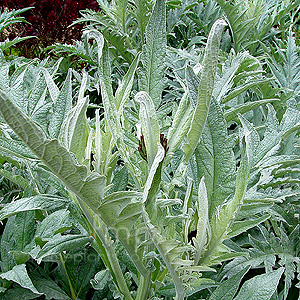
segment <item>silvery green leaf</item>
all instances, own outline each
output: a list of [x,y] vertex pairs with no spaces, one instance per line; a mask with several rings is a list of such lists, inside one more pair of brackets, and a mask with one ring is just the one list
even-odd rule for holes
[[266,99],[248,102],[245,104],[243,104],[228,110],[224,113],[224,116],[227,122],[238,119],[238,114],[243,114],[254,109],[255,108],[266,104],[275,102],[280,100],[275,98],[276,99]]
[[[283,49],[279,46],[276,49],[279,54],[280,60],[275,57],[272,52],[270,53],[266,51],[265,55],[266,55],[268,59],[267,62],[269,67],[276,78],[276,80],[280,87],[288,88],[294,90],[298,95],[299,91],[299,83],[300,75],[299,68],[300,64],[299,49],[295,42],[295,37],[293,36],[293,32],[292,27],[290,27],[286,45]],[[299,5],[299,3],[292,1],[297,5]]]
[[223,29],[226,24],[224,20],[218,19],[214,24],[210,32],[208,39],[203,61],[203,71],[202,69],[198,90],[198,98],[197,105],[195,109],[193,117],[191,126],[187,135],[187,143],[183,145],[183,150],[186,155],[185,160],[188,161],[193,154],[201,136],[207,117],[211,100],[214,85],[214,81],[218,59],[219,46]]
[[227,130],[227,124],[220,106],[214,99],[211,103],[208,118],[201,137],[200,141],[195,150],[195,155],[190,159],[188,170],[197,187],[200,183],[200,179],[204,176],[208,199],[209,207],[209,215],[212,216],[216,208],[224,202],[228,197],[234,193],[234,182],[236,174],[236,168],[234,159],[233,148],[236,142],[236,138],[235,135],[228,135]]
[[28,211],[24,212],[21,212],[14,216],[15,223],[15,227],[17,230],[16,229],[14,233],[14,237],[17,247],[16,251],[20,251],[25,252],[28,248],[34,236],[35,226],[34,212],[32,211]]
[[272,295],[276,290],[280,279],[284,271],[283,267],[273,271],[260,275],[258,275],[246,281],[241,288],[238,294],[233,300],[242,300],[246,299],[251,300],[256,300],[258,299],[263,300],[267,300],[271,299]]
[[133,61],[130,66],[122,81],[118,87],[115,94],[115,104],[119,114],[120,115],[123,110],[124,105],[126,104],[129,98],[130,94],[131,93],[135,75],[140,59],[140,54],[138,54]]
[[72,107],[72,94],[71,73],[72,75],[71,70],[70,71],[69,69],[68,74],[60,91],[58,95],[54,106],[49,125],[49,133],[51,138],[58,138],[61,128],[62,125],[64,120],[67,116]]
[[21,250],[17,248],[17,247],[14,236],[15,230],[15,217],[13,216],[7,220],[6,224],[1,237],[1,249],[0,247],[1,255],[1,270],[2,272],[6,272],[12,269],[16,264],[16,263],[13,256],[13,251],[16,251]]
[[60,92],[59,89],[53,79],[48,70],[44,68],[42,68],[42,70],[44,77],[46,81],[47,86],[51,99],[53,103],[56,103],[59,93]]
[[203,248],[206,242],[209,243],[209,238],[207,239],[209,227],[209,216],[208,201],[207,192],[205,184],[204,177],[202,177],[200,182],[198,191],[197,210],[198,214],[197,233],[194,242],[196,249],[195,260],[194,264],[197,265],[199,261]]
[[192,106],[193,109],[194,111],[197,106],[198,100],[198,87],[199,89],[200,78],[195,74],[193,69],[191,66],[187,65],[185,71],[185,78],[188,90],[189,96]]
[[70,153],[62,146],[59,143],[56,139],[52,140],[47,139],[42,129],[25,115],[9,100],[5,94],[0,91],[0,110],[7,123],[11,126],[27,146],[49,167],[51,171],[77,195],[87,201],[91,207],[97,207],[103,196],[106,179],[105,177],[95,173],[88,175],[87,167],[77,164]]
[[0,144],[1,156],[4,155],[8,155],[11,157],[24,159],[25,158],[31,160],[36,160],[37,158],[24,143],[21,142],[13,139],[2,137],[0,137]]
[[182,204],[182,200],[180,199],[156,199],[156,203],[159,207],[164,208],[174,205],[180,205]]
[[193,193],[193,187],[194,183],[192,179],[188,177],[187,180],[187,186],[186,190],[185,195],[183,206],[182,212],[184,213],[182,214],[188,214],[189,209],[191,209],[193,205],[192,199]]
[[94,289],[96,290],[100,290],[104,289],[108,282],[112,280],[112,278],[109,270],[105,269],[98,272],[90,282]]
[[[43,105],[44,105],[48,102],[55,102],[59,93],[59,89],[54,82],[53,78],[58,70],[59,66],[63,59],[64,58],[60,58],[54,65],[51,69],[47,69],[43,67],[38,70],[36,75],[34,78],[34,83],[32,88],[30,91],[28,98],[27,111],[28,115],[32,116],[33,119],[37,118]],[[52,98],[52,101],[45,101],[46,93],[49,87],[50,98]],[[44,116],[38,120],[42,121],[46,117]]]
[[95,39],[97,44],[98,60],[98,65],[100,65],[100,60],[102,55],[102,51],[104,46],[104,40],[103,36],[100,31],[99,31],[95,29],[84,30],[83,34],[87,36],[87,39],[93,38]]
[[154,159],[150,169],[148,175],[144,188],[142,202],[145,203],[148,197],[149,192],[152,185],[155,174],[157,169],[158,169],[159,165],[164,158],[165,154],[165,150],[164,149],[160,143],[158,143],[158,150],[156,155]]
[[140,109],[139,116],[142,129],[142,133],[144,137],[147,155],[148,164],[151,168],[158,150],[158,144],[160,144],[160,129],[157,118],[155,107],[153,102],[150,96],[145,92],[140,92],[136,94],[135,99],[140,105]]
[[284,140],[292,133],[299,130],[300,120],[300,116],[299,111],[296,100],[293,98],[289,100],[287,104],[287,108],[284,115],[283,116],[280,125],[280,129],[282,133],[282,139]]
[[22,198],[11,202],[5,205],[0,211],[0,221],[19,212],[22,212],[34,210],[39,210],[37,209],[43,210],[56,209],[68,207],[70,201],[64,198],[57,197],[52,195],[38,195],[27,198]]
[[85,235],[63,235],[57,234],[47,242],[37,254],[35,258],[40,263],[44,257],[55,254],[57,254],[63,251],[66,251],[77,248],[77,247],[81,247],[93,241],[93,238]]
[[240,283],[243,278],[248,271],[249,271],[250,267],[246,267],[246,268],[240,271],[236,274],[228,279],[222,282],[214,291],[211,295],[209,299],[210,300],[221,300],[219,299],[226,300],[232,300],[236,293],[240,285]]
[[[270,218],[272,216],[268,215],[263,215],[263,216],[245,220],[246,221],[239,221],[233,222],[233,223],[230,227],[230,232],[228,233],[228,237],[231,238],[236,236],[254,227],[259,225],[260,223],[264,222]],[[260,207],[260,212],[262,212],[262,207]]]
[[14,267],[9,271],[5,273],[0,274],[0,277],[7,280],[12,281],[17,283],[24,288],[31,290],[34,293],[38,295],[42,295],[35,287],[32,282],[29,276],[28,275],[25,265],[26,264],[20,264],[22,265],[17,265]]
[[249,178],[250,169],[249,164],[249,160],[247,150],[244,141],[243,149],[240,166],[237,173],[235,194],[232,198],[218,207],[213,211],[212,217],[210,217],[211,239],[208,245],[206,250],[202,256],[200,260],[200,264],[208,264],[216,263],[223,260],[225,255],[229,254],[229,249],[222,243],[226,239],[232,223],[243,202],[244,197],[248,182]]
[[[103,161],[102,154],[102,150],[101,148],[103,147],[102,134],[103,134],[100,125],[100,120],[99,109],[97,109],[95,113],[95,129],[94,148],[95,156],[94,167],[97,172],[101,174],[105,173],[104,172],[102,165],[102,159]],[[90,155],[90,153],[86,154],[89,155]]]
[[28,98],[28,102],[27,111],[29,115],[32,115],[34,112],[39,101],[41,101],[41,97],[42,98],[42,102],[44,102],[45,96],[45,91],[47,88],[46,81],[41,71],[37,76],[32,89]]
[[123,191],[121,190],[125,191],[128,184],[128,171],[126,167],[124,165],[114,176],[112,182],[113,186],[112,187],[109,191],[110,193],[112,192]]
[[63,209],[54,212],[49,215],[39,223],[38,222],[35,234],[35,237],[39,237],[43,239],[51,238],[54,234],[61,233],[73,227],[74,222],[75,222],[73,218],[70,217],[70,213],[67,209]]
[[233,99],[244,92],[254,87],[257,87],[258,85],[259,84],[272,82],[273,78],[263,78],[265,79],[260,79],[260,81],[256,80],[251,81],[244,84],[242,84],[230,92],[222,99],[222,103],[225,103]]
[[157,0],[152,13],[146,29],[146,43],[143,47],[142,56],[142,63],[143,67],[139,75],[139,89],[148,93],[153,100],[154,105],[157,108],[161,102],[162,91],[164,87],[164,74],[166,65],[165,61],[167,40],[166,35],[166,7],[165,0]]
[[[178,242],[174,240],[168,240],[163,236],[162,236],[160,231],[157,227],[152,224],[148,214],[144,208],[142,210],[142,215],[148,231],[150,235],[152,240],[160,254],[162,258],[168,269],[173,280],[176,292],[176,296],[175,299],[181,299],[185,296],[184,286],[182,281],[177,270],[176,270],[180,265],[173,264],[172,261],[177,257],[183,252],[185,252],[185,248],[178,252],[176,250],[178,246]],[[174,249],[175,253],[171,253]],[[192,261],[187,261],[190,263],[192,264]]]
[[29,184],[28,180],[23,177],[20,175],[16,175],[12,173],[7,170],[3,169],[0,169],[0,176],[2,176],[8,179],[12,182],[13,182],[21,187],[22,189],[26,190],[28,188]]
[[222,98],[230,91],[234,83],[234,81],[233,80],[241,64],[241,62],[248,53],[247,52],[243,52],[236,55],[231,61],[227,60],[224,64],[223,69],[221,76],[217,74],[214,87],[213,94],[214,100],[215,98],[218,103],[220,103]]
[[193,113],[193,110],[187,93],[185,93],[182,98],[179,105],[178,109],[176,111],[171,127],[168,132],[167,139],[168,141],[169,153],[172,153],[177,150],[184,138],[188,131],[190,127],[192,117]]
[[239,116],[241,122],[243,127],[243,133],[246,138],[246,142],[249,154],[249,160],[251,168],[253,168],[257,166],[263,161],[269,157],[272,157],[279,150],[280,144],[280,135],[278,131],[279,125],[276,115],[275,109],[268,103],[268,116],[266,122],[266,129],[263,140],[260,140],[259,134],[252,124],[246,119],[242,116]]
[[115,99],[113,93],[111,82],[111,69],[108,49],[108,45],[104,44],[103,53],[100,62],[100,66],[99,70],[100,74],[100,78],[101,92],[103,104],[105,112],[105,116],[107,121],[108,126],[115,142],[117,145],[117,141],[122,138],[122,131],[120,122],[115,103]]
[[85,151],[87,143],[88,135],[89,135],[88,131],[88,127],[86,113],[89,101],[88,96],[84,98],[79,98],[77,103],[75,107],[70,110],[61,127],[60,134],[59,138],[62,144],[71,152],[75,154],[78,161],[81,162],[85,159]]
[[[132,210],[136,214],[140,215],[141,212],[139,202],[141,202],[136,200],[141,198],[141,193],[134,191],[117,191],[119,192],[114,192],[104,197],[102,203],[97,210],[103,216],[103,220],[108,222],[114,226],[123,219],[123,220],[130,216]],[[127,208],[132,202],[134,207]],[[120,215],[123,216],[119,220]]]
[[24,79],[25,74],[27,70],[28,64],[24,64],[20,65],[15,71],[10,78],[10,88],[9,95],[14,102],[22,111],[26,113],[27,107],[27,96],[25,84]]
[[34,212],[28,211],[30,212],[20,212],[15,216],[11,216],[7,221],[1,239],[1,268],[2,272],[6,272],[12,269],[16,264],[16,259],[19,263],[22,260],[27,262],[26,254],[33,238],[35,227],[34,229],[35,223]]
[[84,98],[84,94],[87,87],[88,78],[88,74],[85,72],[83,72],[82,78],[79,91],[78,94],[78,103],[80,99]]

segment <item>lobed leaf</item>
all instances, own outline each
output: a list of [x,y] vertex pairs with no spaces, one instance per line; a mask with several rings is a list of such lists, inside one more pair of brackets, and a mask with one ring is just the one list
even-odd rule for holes
[[250,171],[248,154],[246,150],[246,146],[244,144],[243,151],[240,166],[237,173],[236,184],[236,188],[235,193],[233,198],[226,203],[224,203],[217,208],[210,219],[211,231],[211,239],[206,251],[201,258],[200,261],[201,264],[208,264],[216,263],[225,259],[224,255],[227,255],[229,251],[227,247],[221,243],[227,238],[230,231],[230,227],[233,221],[243,202],[244,197],[248,182],[249,178],[249,173]]
[[37,259],[38,263],[40,263],[44,257],[55,254],[57,254],[63,251],[66,251],[80,247],[92,242],[93,238],[85,235],[65,235],[63,236],[59,234],[57,234],[47,242],[37,254],[36,253],[35,259]]
[[58,209],[68,207],[70,201],[65,198],[62,198],[51,195],[37,195],[28,198],[24,198],[13,201],[3,207],[0,211],[0,220],[2,220],[20,212],[36,210],[40,209],[41,210]]

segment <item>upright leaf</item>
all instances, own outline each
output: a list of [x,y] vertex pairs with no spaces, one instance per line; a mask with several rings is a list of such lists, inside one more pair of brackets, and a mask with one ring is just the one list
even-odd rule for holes
[[166,53],[166,45],[167,41],[166,36],[166,9],[165,0],[156,0],[154,8],[148,24],[146,28],[146,43],[143,47],[142,58],[143,69],[140,71],[139,84],[140,90],[147,92],[152,99],[156,108],[161,104],[162,91],[164,87],[164,73],[166,65],[165,61]]
[[182,98],[179,105],[178,109],[176,111],[171,127],[168,132],[167,138],[168,142],[169,152],[171,154],[177,150],[183,140],[189,129],[191,121],[193,114],[192,106],[187,93],[185,93]]
[[49,133],[51,138],[57,138],[59,135],[61,128],[63,122],[72,107],[72,95],[71,74],[71,70],[69,70],[68,73],[61,90],[58,95],[55,103],[53,113],[50,120],[49,127]]
[[218,59],[219,47],[222,33],[223,29],[226,24],[225,20],[217,20],[214,24],[210,32],[205,50],[203,62],[203,69],[201,73],[200,81],[198,91],[198,100],[196,108],[193,117],[191,126],[189,131],[187,135],[187,143],[183,145],[183,150],[186,156],[185,159],[187,162],[193,154],[201,136],[206,120],[208,113],[212,95],[214,85],[214,81]]
[[63,123],[60,132],[60,139],[63,145],[71,152],[75,154],[78,161],[81,162],[85,159],[85,151],[87,143],[88,135],[88,127],[86,113],[88,105],[88,97],[85,97],[78,100],[77,104],[69,113]]
[[300,64],[299,49],[295,43],[295,38],[293,37],[293,33],[292,28],[290,28],[286,45],[282,45],[282,48],[278,40],[278,45],[276,44],[277,51],[274,53],[269,49],[265,49],[266,54],[268,59],[267,62],[270,69],[273,74],[276,78],[276,80],[279,86],[282,87],[294,90],[298,95],[299,91],[300,73],[299,68]]
[[160,130],[158,122],[154,104],[150,96],[145,92],[140,92],[136,94],[135,99],[140,105],[140,110],[139,114],[142,131],[144,137],[147,154],[147,158],[150,168],[155,158],[158,148],[158,144],[160,143]]
[[83,33],[87,35],[87,39],[94,38],[96,40],[97,46],[98,61],[98,65],[100,65],[100,60],[102,56],[102,52],[104,44],[104,40],[103,36],[98,30],[92,29],[90,30],[83,31],[85,32]]
[[197,211],[198,215],[197,232],[196,237],[194,240],[194,242],[196,249],[195,261],[194,264],[197,265],[199,261],[201,254],[201,253],[206,242],[207,242],[208,244],[209,240],[206,240],[208,232],[207,232],[209,228],[209,217],[208,200],[206,188],[203,176],[200,182],[198,192]]
[[123,78],[123,79],[118,88],[115,94],[115,100],[116,108],[118,109],[119,115],[123,110],[124,106],[128,100],[131,92],[134,80],[135,73],[137,69],[140,59],[140,54],[138,54],[135,58],[131,64],[129,69]]
[[101,92],[103,104],[105,112],[106,119],[110,130],[116,144],[119,138],[121,137],[122,133],[120,121],[117,113],[117,109],[115,103],[115,99],[113,93],[111,81],[111,70],[109,54],[108,49],[108,45],[105,43],[102,56],[100,62],[100,66],[99,70],[100,74],[100,78]]
[[211,104],[209,113],[206,125],[203,131],[202,136],[195,150],[195,155],[189,160],[189,171],[197,186],[200,184],[200,180],[204,175],[209,207],[209,214],[211,217],[216,208],[224,202],[234,191],[234,181],[236,170],[234,159],[233,148],[236,142],[236,136],[227,134],[227,125],[223,115],[223,112],[219,104],[218,105],[214,99]]
[[230,252],[228,248],[223,244],[223,241],[228,238],[228,232],[230,232],[230,227],[237,213],[242,205],[249,178],[249,169],[250,171],[248,154],[245,145],[243,145],[243,150],[241,159],[241,163],[237,173],[235,194],[230,200],[225,202],[215,209],[210,219],[211,229],[211,239],[209,243],[205,252],[198,263],[208,265],[220,262],[219,258],[223,256],[223,258]]
[[249,155],[249,159],[251,168],[257,167],[260,163],[277,152],[280,146],[280,136],[278,132],[279,123],[276,116],[276,112],[272,105],[268,104],[268,114],[265,126],[266,130],[263,140],[260,140],[260,136],[258,132],[254,127],[247,119],[242,116],[239,116],[241,122],[243,127],[244,134],[246,137],[246,141],[248,149]]
[[27,146],[50,168],[52,172],[64,182],[76,195],[81,195],[82,198],[93,200],[88,204],[93,207],[99,205],[99,202],[103,196],[106,179],[105,177],[95,173],[88,176],[88,171],[86,167],[82,165],[78,165],[66,148],[62,147],[56,139],[52,140],[47,139],[42,129],[19,110],[7,97],[4,93],[0,91],[0,110],[5,120],[15,131]]
[[45,78],[48,90],[53,103],[56,103],[56,101],[58,97],[59,93],[59,89],[53,79],[48,70],[44,68],[42,68],[42,70],[44,77]]
[[134,1],[134,5],[132,8],[132,12],[131,12],[134,16],[137,22],[138,27],[141,33],[142,40],[142,44],[144,44],[145,37],[144,37],[146,29],[147,24],[149,20],[149,16],[151,15],[151,11],[153,3],[153,0],[136,0]]

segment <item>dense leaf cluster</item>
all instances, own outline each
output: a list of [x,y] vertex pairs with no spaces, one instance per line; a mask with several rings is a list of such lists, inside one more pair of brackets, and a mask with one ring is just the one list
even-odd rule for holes
[[[100,11],[85,10],[74,23],[85,24],[82,36],[72,43],[55,43],[46,49],[54,54],[46,59],[29,59],[8,51],[23,39],[17,38],[0,41],[0,202],[1,239],[0,248],[0,299],[108,299],[143,300],[174,299],[241,300],[245,299],[274,300],[299,299],[300,261],[299,203],[300,187],[300,125],[299,86],[300,50],[295,41],[295,29],[300,1],[258,0],[169,0],[98,0]],[[19,15],[26,10],[1,11],[0,31],[25,20]]]

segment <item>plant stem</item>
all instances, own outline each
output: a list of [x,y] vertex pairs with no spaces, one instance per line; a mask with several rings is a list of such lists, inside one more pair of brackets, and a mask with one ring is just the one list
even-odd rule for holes
[[69,276],[65,265],[65,262],[61,253],[59,253],[59,256],[65,272],[68,280],[70,290],[72,299],[74,300],[76,299],[76,295],[74,290]]
[[149,275],[145,277],[143,276],[140,277],[139,284],[137,291],[137,293],[136,300],[146,300],[148,299],[148,295],[150,290],[151,282],[151,274],[149,271]]
[[184,287],[182,283],[180,278],[171,262],[168,258],[161,244],[162,241],[163,243],[163,237],[160,236],[159,232],[156,231],[155,227],[151,222],[149,216],[144,207],[143,208],[142,213],[145,224],[150,235],[152,240],[160,254],[165,263],[172,278],[175,286],[176,293],[175,300],[184,300],[185,292]]
[[109,264],[106,264],[106,267],[111,271],[113,276],[120,291],[124,296],[126,300],[134,300],[132,298],[124,277],[117,257],[115,251],[113,247],[113,242],[106,237],[86,206],[79,198],[79,204],[87,219],[89,224],[92,229],[93,233],[97,235],[98,239],[95,239],[100,248],[104,248],[104,253],[105,257],[107,257]]

